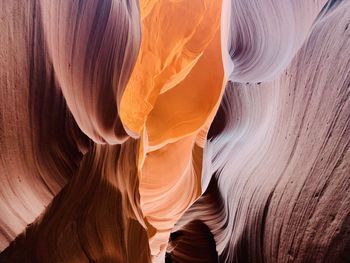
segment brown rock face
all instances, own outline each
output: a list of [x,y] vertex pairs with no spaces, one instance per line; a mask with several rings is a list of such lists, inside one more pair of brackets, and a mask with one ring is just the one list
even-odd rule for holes
[[56,263],[67,262],[119,262],[123,263],[164,262],[238,262],[316,262],[350,263],[350,2],[346,0],[284,0],[224,0],[220,1],[200,0],[27,0],[0,1],[0,262]]

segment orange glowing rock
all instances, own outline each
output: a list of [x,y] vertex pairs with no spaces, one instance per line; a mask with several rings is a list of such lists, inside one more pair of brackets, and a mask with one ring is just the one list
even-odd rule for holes
[[208,128],[214,116],[222,95],[224,73],[221,58],[220,29],[220,22],[221,4],[215,1],[206,0],[186,1],[146,1],[141,1],[142,39],[140,51],[135,67],[121,100],[120,109],[120,116],[125,128],[131,136],[141,135],[139,169],[141,208],[148,225],[148,232],[151,252],[154,261],[163,260],[170,232],[176,222],[186,210],[201,194],[201,167],[203,146]]

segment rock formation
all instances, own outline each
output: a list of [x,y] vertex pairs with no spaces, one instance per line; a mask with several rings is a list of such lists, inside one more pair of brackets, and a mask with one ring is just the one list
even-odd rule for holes
[[350,262],[350,0],[224,0],[220,1],[202,0],[13,0],[0,2],[0,27],[2,34],[0,45],[0,252],[0,262],[56,263],[61,262],[238,262]]

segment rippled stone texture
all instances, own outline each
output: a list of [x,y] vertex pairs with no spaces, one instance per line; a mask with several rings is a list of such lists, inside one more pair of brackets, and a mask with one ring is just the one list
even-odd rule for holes
[[285,0],[221,0],[74,0],[68,1],[15,0],[0,2],[0,27],[2,34],[0,45],[0,251],[0,262],[324,262],[350,262],[350,239],[350,101],[350,3],[346,0]]
[[[287,69],[274,81],[255,84],[228,83],[224,97],[217,115],[212,124],[206,149],[208,172],[207,177],[213,176],[206,192],[185,214],[174,229],[175,233],[186,233],[180,239],[193,238],[196,234],[200,238],[203,232],[196,230],[193,222],[201,222],[207,225],[214,237],[220,262],[348,262],[350,257],[349,250],[350,218],[350,196],[348,192],[350,185],[350,118],[350,66],[349,2],[344,1],[317,18],[309,36]],[[183,263],[196,247],[195,244],[184,249],[180,244],[179,252],[173,251],[174,258]],[[202,250],[214,250],[208,243]]]

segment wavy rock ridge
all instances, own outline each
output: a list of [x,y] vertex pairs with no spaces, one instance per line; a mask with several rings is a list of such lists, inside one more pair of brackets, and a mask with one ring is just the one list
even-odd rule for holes
[[15,0],[0,2],[0,26],[3,38],[0,45],[1,90],[0,101],[0,212],[0,262],[312,262],[350,262],[350,100],[350,1],[344,1],[211,0],[140,0],[75,0],[69,1]]

